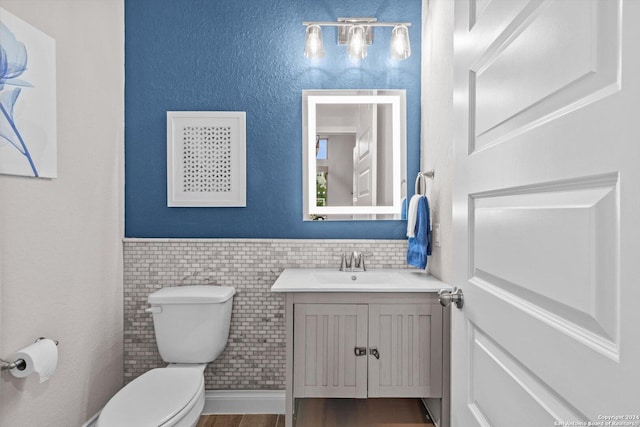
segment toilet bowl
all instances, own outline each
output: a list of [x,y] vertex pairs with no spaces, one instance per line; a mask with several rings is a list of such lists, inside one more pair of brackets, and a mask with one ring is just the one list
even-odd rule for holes
[[109,427],[113,426],[126,427],[191,427],[196,425],[198,421],[204,406],[204,379],[203,372],[206,365],[197,365],[193,367],[175,367],[171,365],[169,367],[152,369],[130,383],[119,392],[109,401],[100,414],[96,427]]
[[232,299],[236,289],[222,286],[183,286],[162,289],[151,294],[148,300],[152,307],[146,311],[153,314],[154,326],[158,348],[163,360],[170,363],[167,367],[152,369],[129,383],[114,396],[101,411],[96,427],[196,427],[204,405],[204,371],[208,363],[214,360],[222,353],[227,342],[230,324]]

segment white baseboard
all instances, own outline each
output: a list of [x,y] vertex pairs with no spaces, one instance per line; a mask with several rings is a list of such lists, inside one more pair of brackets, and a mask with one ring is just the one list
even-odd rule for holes
[[285,414],[285,390],[205,390],[205,402],[203,414]]

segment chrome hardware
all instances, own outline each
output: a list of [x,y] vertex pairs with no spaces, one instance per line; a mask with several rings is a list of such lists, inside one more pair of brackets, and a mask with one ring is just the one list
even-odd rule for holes
[[427,178],[434,179],[435,177],[435,170],[431,169],[431,170],[423,172],[420,172],[419,175],[421,175]]
[[353,272],[356,271],[367,271],[366,264],[366,256],[370,256],[372,253],[365,253],[357,251],[354,251],[350,253],[345,253],[341,254],[341,261],[339,271]]
[[464,296],[462,290],[454,286],[453,290],[445,289],[441,289],[438,293],[438,299],[440,303],[443,307],[447,307],[452,301],[458,309],[462,309],[464,304]]
[[370,347],[369,352],[369,354],[377,358],[375,359],[380,359],[380,355],[377,348],[375,347]]
[[[435,179],[435,170],[431,170],[424,172],[418,172],[415,183],[415,194],[426,195],[427,178]],[[422,188],[419,187],[422,183]]]
[[155,314],[153,313],[161,313],[162,311],[162,307],[160,306],[153,306],[145,309],[146,314],[147,313]]
[[352,253],[352,257],[354,261],[354,268],[360,268],[361,263],[363,258],[362,253],[355,251]]
[[367,351],[366,347],[355,347],[354,350],[355,355],[358,356],[366,356],[367,352]]
[[21,371],[25,369],[26,367],[26,362],[22,359],[18,359],[15,361],[10,363],[2,359],[0,359],[0,369],[1,371],[14,369],[15,368]]
[[351,254],[349,258],[347,255],[348,254],[343,254],[345,261],[345,271],[352,271],[353,259],[353,254]]
[[[0,371],[9,370],[16,368],[21,371],[26,368],[26,362],[22,359],[18,359],[14,362],[10,362],[0,359]],[[34,343],[47,338],[44,337],[40,337],[34,341]],[[56,346],[59,344],[59,340],[53,340]]]
[[[41,337],[37,338],[34,342],[34,343],[39,341],[42,340],[46,339],[46,337]],[[59,345],[59,341],[57,340],[52,340],[55,344],[57,346]]]
[[354,269],[362,269],[362,271],[366,271],[365,256],[371,254],[366,254],[362,252],[353,251],[352,256],[353,260],[354,258]]
[[346,256],[343,252],[343,254],[341,254],[341,261],[339,269],[339,271],[345,271],[346,261]]

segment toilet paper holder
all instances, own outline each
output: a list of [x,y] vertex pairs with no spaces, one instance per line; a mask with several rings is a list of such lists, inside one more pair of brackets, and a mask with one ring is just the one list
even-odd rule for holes
[[[17,359],[16,361],[12,362],[5,361],[4,359],[0,359],[0,371],[8,370],[16,368],[19,370],[24,370],[26,367],[26,362],[22,359]],[[44,337],[40,337],[34,341],[34,343],[47,338]],[[53,340],[56,345],[60,344],[58,340]]]

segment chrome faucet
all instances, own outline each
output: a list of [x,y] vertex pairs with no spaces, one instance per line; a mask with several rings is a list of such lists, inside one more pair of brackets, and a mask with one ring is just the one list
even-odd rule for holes
[[339,269],[339,271],[345,271],[346,265],[346,256],[343,252],[341,255],[341,261]]
[[361,252],[358,252],[354,251],[352,255],[352,256],[354,260],[354,268],[358,269],[359,268],[363,269],[362,270],[362,271],[366,271],[365,258],[365,254]]
[[365,253],[354,251],[349,254],[345,253],[341,254],[341,262],[339,270],[344,271],[352,272],[358,269],[362,269],[362,271],[366,271],[365,258]]
[[352,253],[352,258],[354,261],[354,268],[360,268],[360,266],[362,259],[362,255],[360,252],[354,251]]

